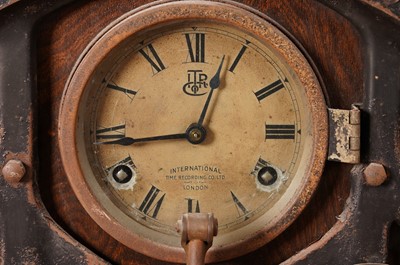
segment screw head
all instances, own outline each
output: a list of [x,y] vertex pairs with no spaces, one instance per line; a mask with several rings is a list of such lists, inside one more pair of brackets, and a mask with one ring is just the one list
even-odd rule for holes
[[195,128],[193,129],[189,132],[189,136],[190,140],[194,142],[198,142],[202,137],[202,133],[199,128]]
[[9,160],[3,168],[2,173],[6,181],[11,184],[15,184],[20,182],[24,176],[26,172],[25,166],[24,165],[21,161],[17,160]]
[[364,173],[364,177],[367,184],[371,186],[379,186],[383,184],[386,180],[388,176],[383,165],[376,163],[371,163],[365,168]]
[[206,138],[206,131],[204,127],[196,123],[192,124],[191,124],[186,131],[186,136],[188,141],[193,144],[199,144],[203,142]]

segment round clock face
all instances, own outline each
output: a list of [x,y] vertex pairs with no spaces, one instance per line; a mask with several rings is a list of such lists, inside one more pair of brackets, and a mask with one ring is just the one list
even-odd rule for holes
[[[212,212],[218,217],[220,234],[236,230],[251,223],[261,215],[272,209],[286,192],[299,169],[303,153],[309,153],[311,148],[310,142],[309,111],[306,107],[304,91],[298,89],[301,85],[288,65],[272,50],[249,35],[230,27],[210,23],[193,22],[149,32],[140,42],[133,42],[119,62],[105,73],[102,82],[94,85],[89,97],[91,101],[82,106],[84,123],[82,127],[87,155],[97,182],[102,183],[110,198],[136,221],[155,230],[174,234],[176,222],[184,212]],[[189,133],[203,134],[204,141],[191,143],[185,133],[192,124],[197,124],[212,90],[214,90],[201,127],[203,131],[195,130]],[[220,82],[218,88],[212,89],[211,80],[220,67]],[[175,139],[146,139],[152,137],[175,135],[183,137]],[[128,142],[127,137],[133,138],[138,142]]]
[[[245,253],[270,240],[286,227],[301,211],[315,187],[322,169],[325,152],[326,121],[323,97],[313,72],[300,52],[279,30],[261,18],[239,8],[227,4],[192,1],[153,6],[121,19],[100,36],[83,56],[72,76],[66,91],[60,118],[60,145],[68,177],[79,199],[91,216],[110,234],[134,249],[157,258],[178,261],[183,261],[179,235],[174,226],[184,213],[213,213],[219,223],[219,234],[215,241],[208,260],[224,259]],[[154,247],[155,251],[146,250],[147,246]],[[238,252],[228,254],[236,247]],[[165,253],[174,253],[166,258]],[[233,13],[236,17],[226,16]]]

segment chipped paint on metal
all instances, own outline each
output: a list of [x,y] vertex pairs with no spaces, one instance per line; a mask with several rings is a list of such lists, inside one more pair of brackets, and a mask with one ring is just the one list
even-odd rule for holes
[[363,2],[381,11],[395,19],[399,21],[400,21],[400,1],[398,0],[360,0]]
[[8,6],[9,6],[20,1],[21,0],[0,0],[0,10],[1,10],[7,7]]
[[360,110],[354,106],[352,110],[329,109],[329,124],[330,132],[329,147],[329,151],[328,160],[354,164],[359,163],[360,159]]

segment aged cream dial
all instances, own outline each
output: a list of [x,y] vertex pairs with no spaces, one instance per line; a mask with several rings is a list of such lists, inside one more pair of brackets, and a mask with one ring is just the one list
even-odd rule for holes
[[[262,233],[263,240],[256,240],[256,246],[269,241],[287,226],[304,206],[316,185],[323,164],[316,160],[319,156],[323,162],[325,143],[321,143],[326,133],[326,114],[315,113],[324,109],[323,98],[317,81],[307,61],[292,42],[276,28],[261,18],[249,12],[227,4],[204,2],[183,1],[156,6],[124,18],[101,36],[85,56],[72,77],[65,96],[61,119],[71,121],[67,114],[72,103],[75,109],[72,121],[74,130],[64,124],[60,125],[60,136],[73,137],[73,152],[67,151],[63,137],[64,159],[74,157],[79,169],[69,171],[70,181],[81,201],[98,223],[118,239],[135,249],[157,258],[181,262],[180,238],[175,229],[176,221],[186,212],[212,212],[219,222],[219,236],[215,238],[210,260],[225,259],[233,254],[225,254],[237,245],[240,255],[255,248],[244,245]],[[154,253],[135,245],[137,241],[152,244],[162,250]],[[164,22],[162,17],[150,17],[155,11],[179,17]],[[116,39],[124,39],[110,49],[107,45]],[[175,253],[177,257],[166,258],[163,251]],[[199,19],[198,14],[209,11],[207,19]],[[96,205],[88,206],[86,192]],[[137,29],[129,28],[129,23],[140,23]],[[124,237],[132,235],[135,243],[131,244]],[[88,68],[92,59],[99,63]],[[150,18],[151,22],[144,20],[146,13]],[[239,17],[230,18],[232,12]],[[96,59],[100,51],[105,54]],[[227,16],[220,22],[221,15]],[[179,14],[174,13],[179,7]]]

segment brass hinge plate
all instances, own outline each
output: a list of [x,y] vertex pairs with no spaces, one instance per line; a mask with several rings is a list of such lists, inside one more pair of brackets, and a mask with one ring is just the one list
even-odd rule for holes
[[351,110],[333,109],[328,108],[329,118],[329,141],[328,160],[332,161],[336,161],[344,163],[356,164],[360,162],[360,110],[354,105]]

